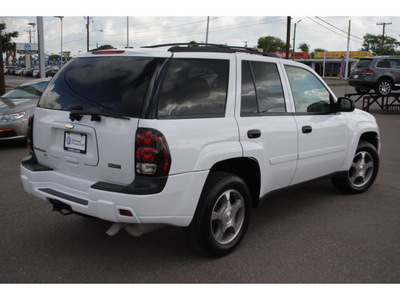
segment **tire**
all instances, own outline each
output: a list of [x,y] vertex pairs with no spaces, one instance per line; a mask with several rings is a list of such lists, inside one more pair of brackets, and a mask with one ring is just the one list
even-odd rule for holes
[[239,245],[247,230],[250,219],[251,203],[251,198],[249,190],[246,183],[239,177],[230,173],[218,172],[211,172],[203,189],[196,212],[190,225],[186,229],[186,235],[193,249],[210,256],[219,257],[229,254]]
[[348,194],[356,194],[365,192],[374,182],[378,172],[379,168],[379,157],[376,149],[373,145],[369,143],[364,141],[360,141],[355,154],[353,158],[353,161],[351,166],[344,176],[336,177],[332,177],[332,182],[335,187],[342,192]]
[[375,88],[375,92],[379,95],[382,96],[386,96],[390,94],[392,90],[392,84],[390,80],[386,79],[381,79],[383,80],[380,80]]

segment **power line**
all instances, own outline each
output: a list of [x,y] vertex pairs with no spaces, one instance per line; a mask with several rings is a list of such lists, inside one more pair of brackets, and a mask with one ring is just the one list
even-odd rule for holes
[[[317,24],[322,27],[323,27],[328,30],[342,37],[347,39],[348,37],[341,34],[323,25],[319,23],[313,19],[309,17],[306,17]],[[358,43],[362,43],[361,41],[353,40],[351,38],[351,41]]]
[[[324,20],[323,19],[316,16],[315,18],[316,18],[331,26],[340,31],[346,34],[348,34],[347,32],[335,26]],[[363,38],[358,37],[351,34],[350,35],[350,36],[358,39],[363,40]]]

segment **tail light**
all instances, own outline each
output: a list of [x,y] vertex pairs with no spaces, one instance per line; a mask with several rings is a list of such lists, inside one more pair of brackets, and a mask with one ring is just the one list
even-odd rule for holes
[[362,72],[362,74],[373,74],[373,70],[371,69],[364,69]]
[[32,153],[33,151],[33,127],[34,115],[33,115],[28,118],[27,134],[27,144],[28,148]]
[[135,150],[136,156],[136,174],[156,176],[167,175],[169,171],[171,163],[171,159],[170,154],[166,140],[164,136],[158,131],[154,129],[142,128],[137,129]]

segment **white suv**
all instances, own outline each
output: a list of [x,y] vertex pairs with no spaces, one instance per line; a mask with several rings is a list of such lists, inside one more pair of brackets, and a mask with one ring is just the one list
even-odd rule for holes
[[366,191],[375,180],[379,165],[379,131],[374,116],[354,108],[354,103],[349,99],[335,97],[328,87],[313,70],[303,64],[266,55],[250,49],[217,45],[198,45],[194,47],[173,44],[130,50],[94,51],[74,59],[58,72],[43,93],[30,124],[31,154],[21,162],[21,176],[24,188],[27,192],[49,202],[60,212],[87,215],[114,222],[108,233],[114,235],[122,228],[135,236],[164,224],[184,227],[190,242],[196,249],[213,256],[223,256],[236,248],[244,236],[249,223],[251,209],[273,191],[322,177],[330,176],[334,185],[345,193],[357,193]]

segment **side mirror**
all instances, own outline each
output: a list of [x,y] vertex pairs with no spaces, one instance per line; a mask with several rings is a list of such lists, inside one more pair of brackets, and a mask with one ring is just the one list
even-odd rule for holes
[[353,100],[348,98],[343,97],[339,97],[337,102],[336,105],[336,110],[339,112],[350,112],[354,111],[355,107],[355,104]]

